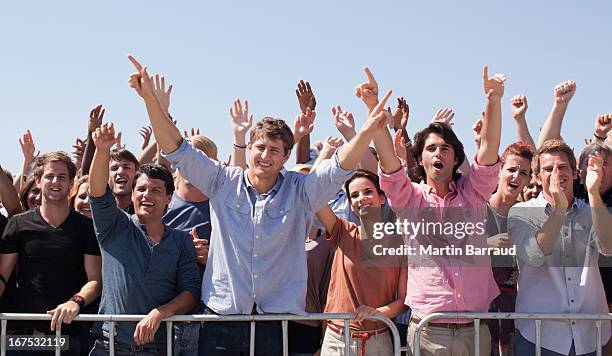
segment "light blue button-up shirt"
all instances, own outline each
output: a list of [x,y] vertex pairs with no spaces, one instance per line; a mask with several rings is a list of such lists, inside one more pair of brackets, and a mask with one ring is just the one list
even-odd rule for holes
[[313,214],[330,200],[352,173],[340,167],[337,156],[325,161],[307,176],[292,171],[279,175],[273,189],[263,194],[258,194],[249,184],[246,172],[236,167],[226,167],[212,160],[184,140],[179,149],[165,156],[186,179],[210,198],[212,231],[210,245],[210,251],[202,284],[202,301],[214,311],[220,314],[250,314],[255,303],[259,313],[283,313],[304,314],[307,283],[307,269],[304,242],[313,220]]

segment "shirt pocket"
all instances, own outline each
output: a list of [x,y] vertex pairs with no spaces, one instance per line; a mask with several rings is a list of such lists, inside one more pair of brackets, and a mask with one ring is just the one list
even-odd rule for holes
[[[264,225],[267,235],[272,236],[277,236],[281,235],[285,238],[289,230],[295,231],[295,224],[297,223],[295,213],[293,210],[294,204],[294,197],[281,198],[278,194],[265,208],[265,218]],[[291,226],[291,228],[287,227]]]
[[250,203],[246,197],[242,197],[241,195],[229,194],[225,200],[224,203],[226,209],[223,213],[224,218],[219,222],[225,225],[224,228],[231,236],[240,236],[245,234],[248,225],[251,221],[251,208]]

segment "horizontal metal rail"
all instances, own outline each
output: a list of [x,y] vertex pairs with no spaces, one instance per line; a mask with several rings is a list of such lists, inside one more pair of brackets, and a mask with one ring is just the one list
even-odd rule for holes
[[475,313],[442,312],[429,314],[420,321],[416,328],[413,341],[412,352],[414,356],[420,356],[420,334],[427,324],[437,319],[473,319],[475,331],[475,356],[480,356],[479,344],[480,338],[479,331],[480,319],[487,319],[535,320],[536,332],[536,356],[541,356],[541,320],[548,320],[572,321],[579,320],[591,320],[595,322],[597,331],[596,351],[598,356],[602,356],[601,323],[602,320],[612,320],[612,314],[584,314],[562,313]]
[[[177,322],[251,322],[251,332],[250,355],[254,355],[255,349],[255,323],[266,321],[282,321],[283,355],[288,356],[288,321],[321,320],[344,320],[345,329],[349,331],[351,313],[343,313],[328,314],[320,313],[313,313],[304,315],[284,314],[231,315],[178,315],[163,319],[166,324],[167,335],[166,333],[167,354],[172,356],[172,323]],[[105,315],[83,314],[77,316],[73,321],[88,321],[109,322],[109,333],[110,355],[114,356],[114,336],[115,324],[119,322],[138,322],[147,315]],[[12,313],[0,313],[1,337],[1,356],[6,356],[7,321],[11,320],[32,321],[51,320],[51,316],[46,314]],[[380,314],[376,314],[367,318],[384,323],[389,329],[393,340],[394,356],[400,356],[400,339],[398,330],[390,319]],[[345,333],[345,355],[350,355],[349,349],[350,333]],[[56,345],[55,354],[60,355],[60,346]],[[55,331],[58,338],[61,334],[61,327]]]

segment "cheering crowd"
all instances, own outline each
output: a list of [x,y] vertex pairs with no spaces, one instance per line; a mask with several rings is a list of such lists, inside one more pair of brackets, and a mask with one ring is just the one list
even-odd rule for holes
[[[169,110],[172,86],[130,56],[135,69],[128,82],[144,103],[151,126],[141,128],[142,152],[131,152],[123,146],[112,122],[103,122],[105,108],[98,104],[90,113],[86,138],[75,141],[73,157],[62,151],[38,153],[29,130],[19,140],[25,160],[21,172],[0,174],[0,196],[3,209],[0,218],[0,312],[51,314],[49,321],[8,321],[8,332],[13,335],[49,335],[61,326],[61,333],[69,336],[69,355],[107,355],[110,349],[109,322],[72,322],[78,314],[146,314],[140,322],[116,322],[114,339],[116,355],[154,355],[166,353],[166,331],[160,320],[179,314],[241,315],[260,314],[352,313],[349,331],[342,320],[289,322],[290,355],[344,355],[344,335],[349,332],[351,355],[392,355],[393,344],[386,324],[369,318],[378,313],[394,320],[404,344],[412,345],[417,324],[428,315],[439,312],[607,313],[612,299],[612,274],[606,266],[612,253],[612,216],[607,208],[612,205],[611,146],[612,113],[595,116],[593,137],[586,140],[584,148],[570,148],[561,137],[562,120],[576,90],[576,82],[565,81],[553,89],[553,104],[535,142],[527,127],[527,97],[520,95],[504,99],[505,75],[489,75],[487,65],[483,69],[484,106],[482,116],[472,126],[477,154],[469,158],[453,129],[453,110],[440,108],[426,127],[409,129],[409,105],[402,96],[391,109],[391,89],[384,94],[371,71],[365,67],[366,81],[356,86],[355,95],[365,103],[369,115],[358,130],[353,116],[338,105],[330,109],[340,136],[314,142],[316,99],[309,82],[299,81],[296,92],[300,113],[290,127],[283,119],[266,117],[254,123],[247,100],[236,99],[230,109],[233,149],[229,161],[220,161],[214,140],[228,139],[205,137],[197,129],[181,132]],[[489,320],[480,324],[478,345],[473,319],[435,319],[420,334],[421,355],[491,355],[535,355],[536,330],[534,320]],[[250,322],[174,323],[173,348],[175,355],[247,355],[250,348]],[[542,321],[542,355],[594,355],[597,344],[595,322],[583,320]],[[257,322],[254,341],[257,355],[282,355],[282,329],[279,321]],[[461,234],[439,230],[411,236],[397,231],[375,236],[376,224],[398,222],[447,223],[463,227]],[[510,105],[517,137],[514,143],[500,148],[502,120],[502,104]],[[610,340],[610,321],[601,322],[602,345]],[[457,253],[380,253],[403,251],[450,251]],[[468,250],[495,252],[469,255]],[[293,151],[297,162],[288,162]]]

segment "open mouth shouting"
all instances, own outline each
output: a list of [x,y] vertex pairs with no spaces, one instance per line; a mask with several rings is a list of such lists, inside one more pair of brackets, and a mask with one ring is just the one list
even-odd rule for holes
[[436,161],[433,163],[433,167],[438,170],[440,170],[444,168],[444,164],[440,161]]

